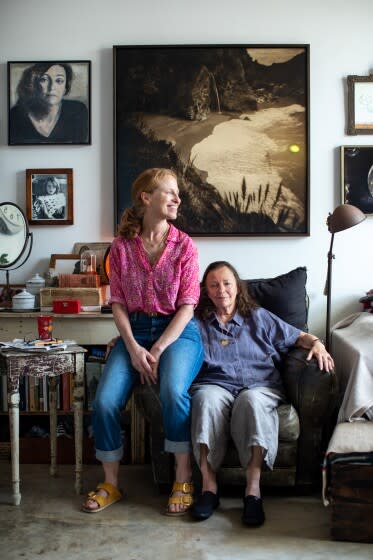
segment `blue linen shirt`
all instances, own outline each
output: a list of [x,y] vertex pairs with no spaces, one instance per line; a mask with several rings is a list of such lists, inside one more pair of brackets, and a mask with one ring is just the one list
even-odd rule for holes
[[292,326],[270,312],[263,308],[255,308],[248,317],[244,318],[237,311],[232,319],[224,327],[219,322],[214,312],[207,321],[197,320],[201,332],[205,355],[202,367],[194,383],[215,384],[225,388],[236,396],[243,388],[268,387],[282,391],[283,387],[280,373],[277,368],[281,358],[281,354],[286,353],[290,347],[294,345],[301,333],[299,329]]

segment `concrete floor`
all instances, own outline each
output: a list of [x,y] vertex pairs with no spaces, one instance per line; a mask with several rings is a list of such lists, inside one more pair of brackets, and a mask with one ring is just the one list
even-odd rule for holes
[[[146,560],[161,559],[235,560],[251,558],[256,560],[343,559],[373,559],[373,545],[331,541],[329,535],[329,510],[323,506],[319,495],[300,497],[266,494],[264,503],[267,520],[266,524],[257,530],[241,526],[241,497],[224,494],[221,507],[208,521],[197,523],[186,517],[172,518],[162,515],[167,497],[159,494],[153,483],[149,466],[121,466],[121,484],[127,493],[127,499],[98,514],[90,515],[80,511],[81,498],[73,493],[73,466],[60,466],[58,478],[50,478],[47,465],[21,465],[22,501],[20,507],[10,506],[10,465],[0,462],[0,560],[87,560]],[[101,476],[100,466],[86,466],[84,473],[84,489],[92,489]]]

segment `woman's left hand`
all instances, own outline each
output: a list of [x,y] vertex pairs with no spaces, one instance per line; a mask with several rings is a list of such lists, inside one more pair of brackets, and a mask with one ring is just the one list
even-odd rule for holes
[[153,376],[157,383],[158,377],[158,370],[159,360],[162,353],[161,349],[155,344],[151,347],[151,348],[149,352],[155,359],[155,363],[151,365],[153,374]]
[[313,357],[316,358],[320,370],[328,372],[332,371],[334,368],[334,360],[326,349],[323,343],[319,340],[314,342],[314,343],[307,356],[307,361],[311,360]]

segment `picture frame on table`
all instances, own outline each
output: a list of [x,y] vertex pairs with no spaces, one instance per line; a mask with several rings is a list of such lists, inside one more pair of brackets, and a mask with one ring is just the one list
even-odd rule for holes
[[108,266],[108,261],[107,257],[111,246],[111,242],[75,242],[73,248],[73,252],[80,255],[85,251],[89,251],[93,252],[96,256],[96,270],[100,277],[101,284],[108,284],[109,280],[107,272]]
[[115,231],[125,208],[131,206],[131,184],[145,168],[158,167],[170,168],[176,173],[182,202],[175,225],[192,236],[309,236],[309,45],[269,45],[245,44],[235,45],[114,46],[114,129]]
[[73,169],[70,168],[62,169],[26,169],[26,213],[29,224],[36,226],[52,226],[72,225],[74,220],[73,211]]
[[373,134],[373,74],[366,76],[349,75],[347,78],[348,94],[348,119],[347,134],[351,135],[364,134]]
[[341,173],[341,199],[343,204],[352,204],[368,215],[373,215],[373,145],[371,146],[341,146],[340,151]]
[[84,60],[80,61],[73,60],[65,61],[11,61],[7,62],[8,78],[8,145],[58,145],[62,144],[75,145],[91,145],[91,61]]

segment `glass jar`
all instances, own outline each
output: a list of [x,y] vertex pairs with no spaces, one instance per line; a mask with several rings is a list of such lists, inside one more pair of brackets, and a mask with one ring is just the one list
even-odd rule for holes
[[90,250],[83,251],[80,257],[80,273],[86,273],[95,274],[96,272],[96,255],[94,251]]

